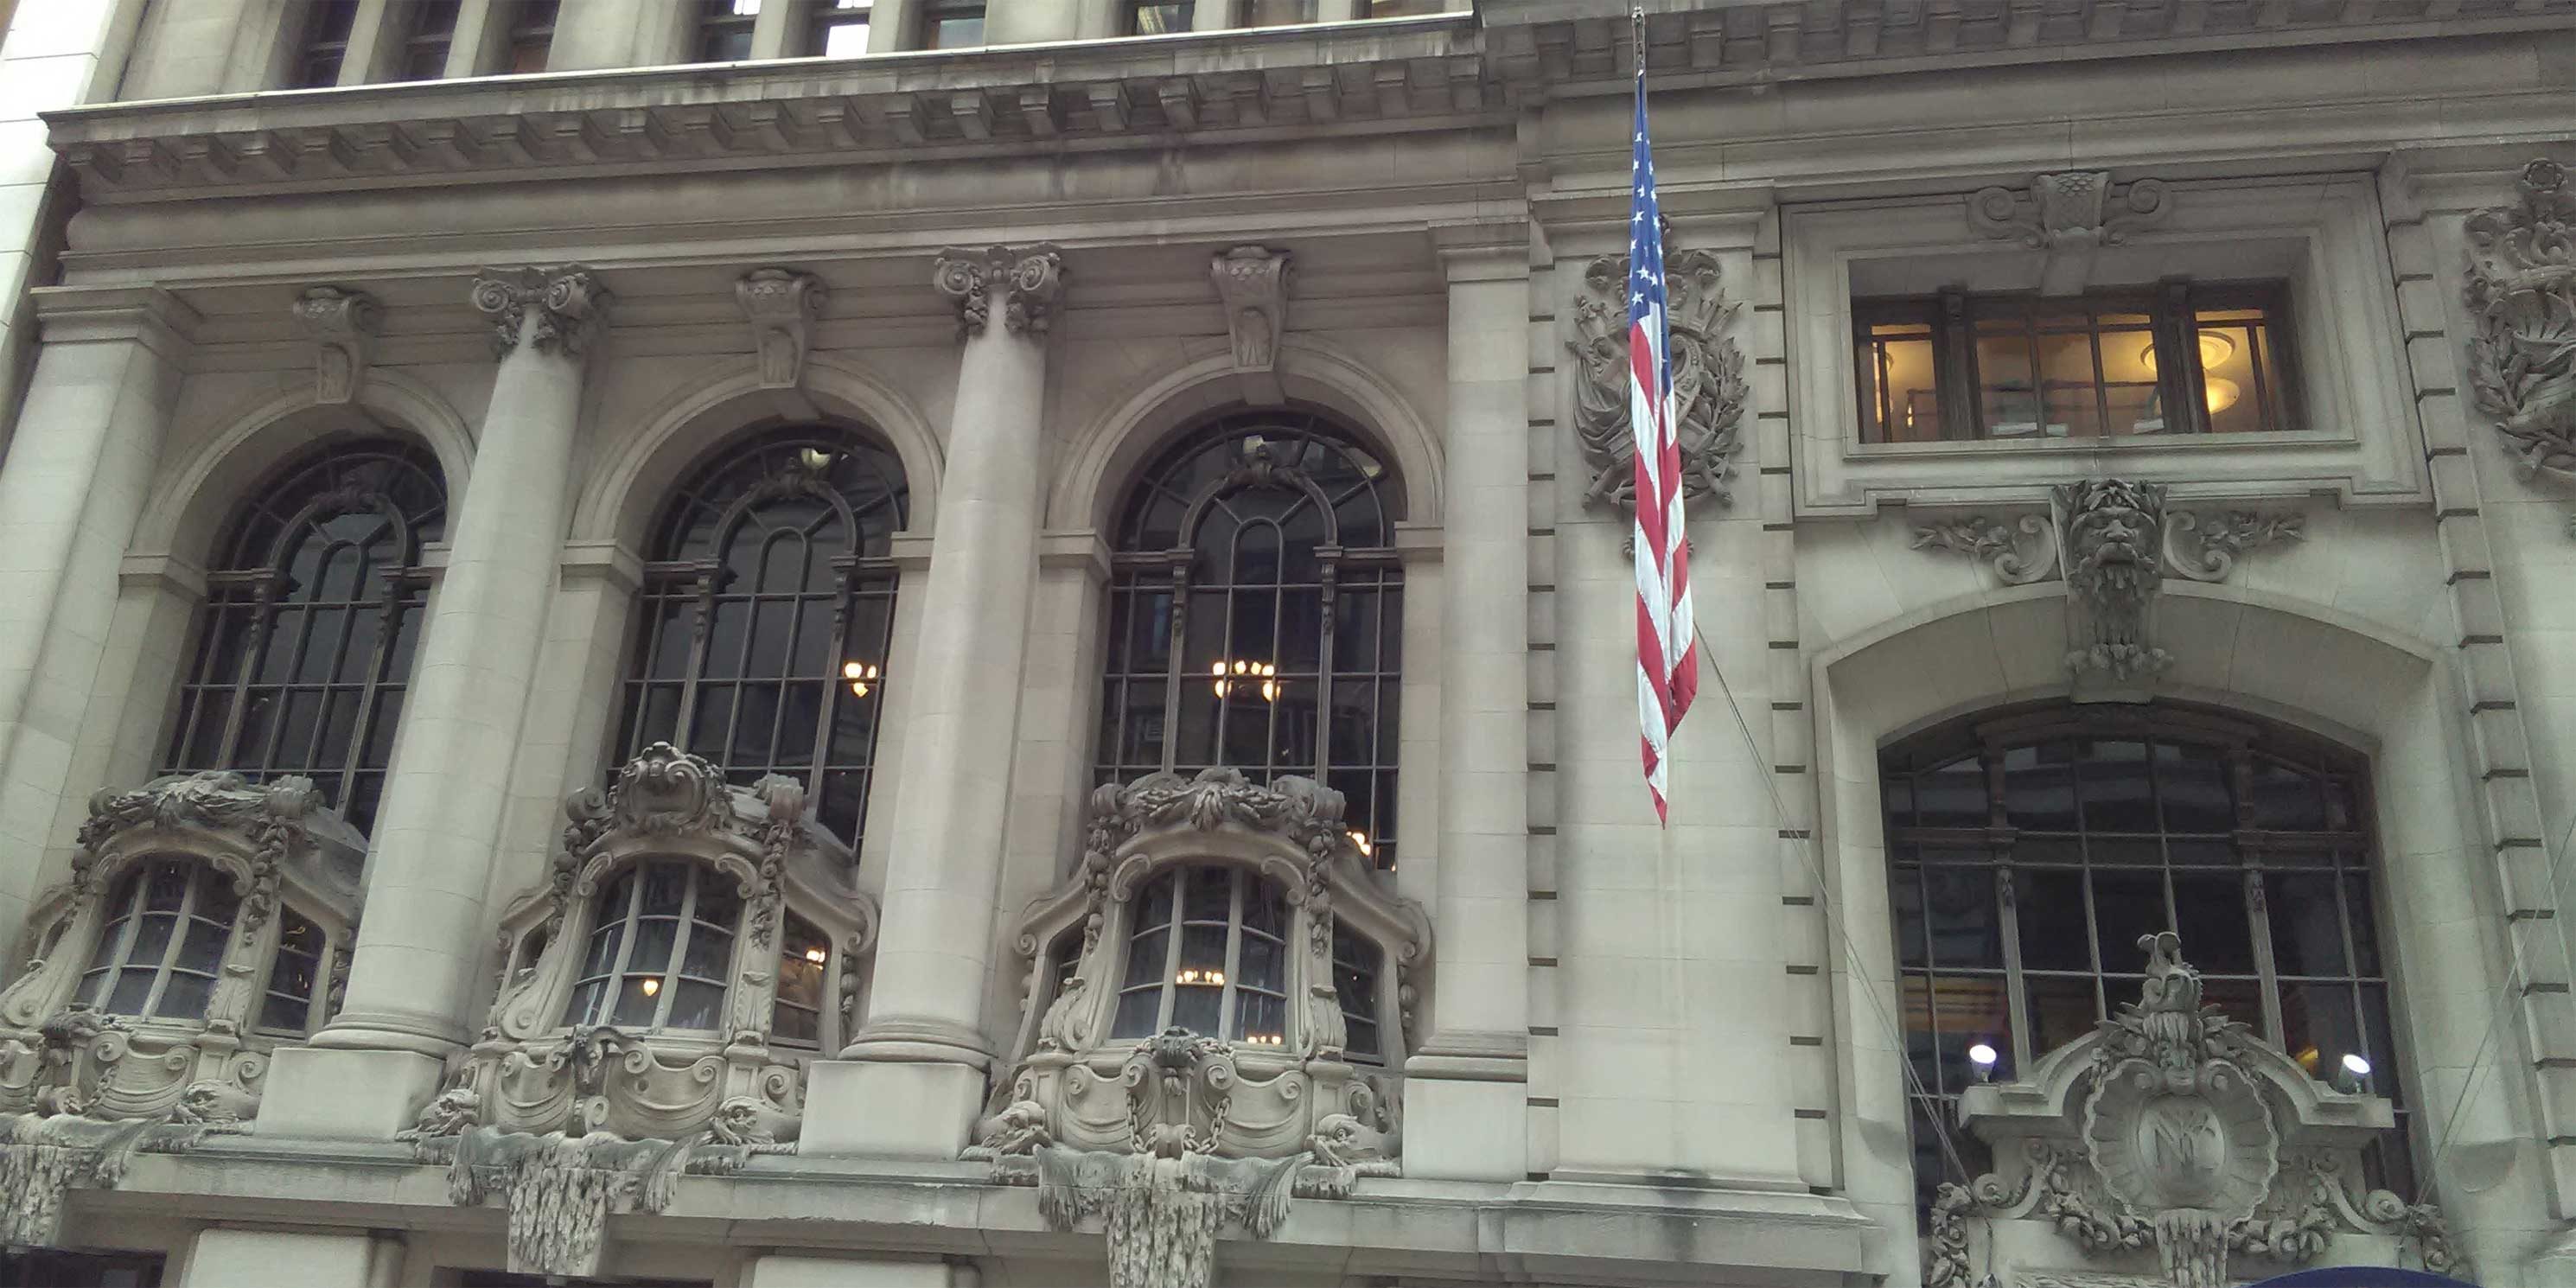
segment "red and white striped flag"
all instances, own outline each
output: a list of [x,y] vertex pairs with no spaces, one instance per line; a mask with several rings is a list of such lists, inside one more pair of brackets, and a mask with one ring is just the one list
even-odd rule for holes
[[[1661,225],[1648,135],[1643,39],[1638,43],[1632,171],[1629,337],[1635,504],[1634,550],[1638,611],[1638,689],[1644,771],[1660,824],[1667,819],[1667,745],[1690,705],[1697,688],[1695,628],[1688,586],[1687,552],[1680,458],[1669,351]],[[1635,24],[1642,38],[1642,11]]]

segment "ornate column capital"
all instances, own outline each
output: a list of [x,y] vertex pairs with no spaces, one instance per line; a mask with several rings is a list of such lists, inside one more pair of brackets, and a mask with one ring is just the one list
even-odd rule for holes
[[345,404],[353,400],[364,375],[372,340],[382,315],[377,299],[364,292],[323,285],[305,289],[291,305],[291,314],[300,331],[316,343],[316,400],[324,404]]
[[763,388],[793,388],[799,383],[810,339],[811,323],[822,316],[829,290],[815,274],[776,268],[751,270],[736,282],[736,300],[751,328],[761,384]]
[[493,342],[496,357],[506,357],[526,336],[538,352],[578,358],[597,331],[604,328],[612,295],[590,270],[578,264],[565,266],[483,270],[475,280],[472,297],[475,307],[494,318]]
[[995,246],[980,250],[953,248],[942,250],[934,267],[933,286],[958,303],[961,335],[981,334],[997,302],[1010,333],[1043,335],[1050,329],[1053,310],[1063,287],[1064,269],[1060,249],[1049,243],[1025,249]]

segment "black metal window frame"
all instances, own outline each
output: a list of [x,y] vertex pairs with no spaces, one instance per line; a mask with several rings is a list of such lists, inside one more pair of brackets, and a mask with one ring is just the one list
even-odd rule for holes
[[1123,27],[1128,34],[1139,35],[1174,34],[1191,31],[1194,26],[1197,3],[1224,3],[1224,0],[1126,0]]
[[[1221,764],[1256,776],[1302,773],[1345,793],[1358,842],[1380,868],[1392,868],[1397,855],[1396,782],[1400,748],[1403,574],[1393,535],[1401,514],[1402,486],[1387,458],[1337,421],[1316,411],[1292,408],[1225,413],[1184,433],[1133,485],[1113,555],[1095,782],[1124,781],[1159,770],[1188,774]],[[1292,573],[1290,524],[1320,519],[1311,579]],[[1272,576],[1246,575],[1262,556],[1240,538],[1260,524],[1277,534]],[[1211,665],[1245,663],[1255,671],[1218,676]],[[1221,522],[1233,524],[1223,550],[1209,548]],[[1260,755],[1236,754],[1247,749],[1257,723]],[[1273,515],[1250,506],[1285,502]],[[1214,631],[1193,624],[1213,614]]]
[[[694,62],[730,62],[749,60],[754,32],[763,0],[737,0],[701,0],[694,38]],[[782,3],[786,0],[766,0],[770,3]]]
[[[192,668],[182,680],[160,774],[229,768],[255,780],[286,772],[310,776],[331,806],[362,831],[369,829],[391,754],[432,577],[423,552],[442,535],[447,510],[443,472],[426,448],[394,440],[364,440],[325,447],[296,461],[257,489],[232,520],[218,570],[207,574],[209,595],[197,614]],[[354,550],[357,569],[344,594],[332,596],[338,550]]]
[[444,77],[461,8],[461,0],[413,0],[405,7],[408,24],[398,79],[408,81],[439,79]]
[[296,46],[289,88],[320,88],[336,86],[344,68],[360,0],[307,0],[303,23]]
[[[76,1002],[106,1013],[177,1022],[202,1022],[220,973],[241,903],[229,876],[208,865],[185,859],[157,859],[137,864],[121,877],[109,896],[111,910],[75,994]],[[121,1003],[128,979],[139,977],[143,995]],[[165,907],[152,907],[165,884],[178,887]],[[189,965],[189,948],[211,945],[211,954],[197,953],[198,965]]]
[[[698,861],[677,858],[641,860],[621,872],[600,891],[583,966],[565,1010],[567,1026],[613,1025],[628,1032],[713,1032],[722,1030],[746,904],[725,885],[731,878]],[[646,907],[651,881],[671,878],[681,881],[680,899],[667,913]],[[675,1022],[683,998],[706,999],[704,1025]],[[667,922],[670,935],[657,952],[637,953],[648,927]],[[719,938],[721,947],[712,953],[698,951]],[[629,1007],[640,1003],[641,1015]]]
[[[2364,1153],[2371,1186],[2413,1194],[2408,1087],[2401,1065],[2391,964],[2380,922],[2367,760],[2327,741],[2244,716],[2167,705],[2143,710],[2055,707],[1972,716],[1896,743],[1880,755],[1900,1009],[1915,1080],[1907,1088],[1920,1204],[1949,1170],[1927,1120],[1937,1116],[1972,1171],[1987,1164],[1977,1140],[1955,1126],[1959,1093],[1980,1076],[1967,1054],[1980,1041],[1997,1053],[1991,1077],[2004,1081],[2136,998],[2145,963],[2135,935],[2173,929],[2204,978],[2208,998],[2326,1081],[2336,1081],[2343,1054],[2369,1061],[2367,1088],[2391,1100],[2399,1129]],[[2351,1038],[2345,1051],[2324,1049],[2336,1026]]]
[[544,71],[550,56],[551,46],[560,17],[560,0],[517,0],[511,18],[501,71],[506,74],[530,74]]
[[987,0],[921,0],[920,34],[922,47],[932,49],[978,48],[987,45]]
[[[1977,343],[2013,327],[2026,341],[2034,433],[2044,440],[2049,417],[2042,338],[2082,334],[2090,340],[2090,433],[2066,435],[2063,442],[2125,436],[2135,431],[2116,431],[2115,397],[2130,385],[2110,379],[2104,355],[2128,344],[2152,345],[2154,380],[2137,385],[2158,409],[2162,436],[2212,433],[2200,333],[2243,331],[2252,379],[2237,395],[2254,403],[2256,432],[2291,432],[2302,427],[2297,352],[2289,284],[2283,279],[2197,283],[2174,278],[2156,286],[2101,289],[2065,297],[1949,290],[1931,296],[1863,297],[1851,302],[1861,442],[1986,441],[2017,436],[1993,434]],[[1891,437],[1891,427],[1922,420],[1920,415],[1900,415],[1890,371],[1890,344],[1928,341],[1934,377],[1931,436]]]
[[[875,763],[899,578],[890,541],[908,522],[908,491],[899,457],[861,432],[828,424],[770,426],[729,442],[701,461],[665,508],[637,600],[616,751],[623,761],[655,741],[669,741],[709,760],[740,785],[777,772],[804,781],[820,824],[857,850]],[[795,529],[805,560],[791,587],[770,584],[770,554],[800,510],[807,518]],[[745,563],[735,542],[755,542]],[[811,703],[812,727],[798,734]],[[838,543],[818,550],[817,537]]]
[[[1229,864],[1184,864],[1168,868],[1143,884],[1130,902],[1126,963],[1112,1025],[1112,1039],[1144,1038],[1176,1025],[1254,1047],[1285,1048],[1289,1042],[1290,910],[1283,889],[1262,874]],[[1209,908],[1192,896],[1223,882],[1222,908]],[[1213,993],[1213,1016],[1203,1014]],[[1151,1018],[1139,1013],[1150,999]],[[1205,1028],[1190,1021],[1205,1017]]]

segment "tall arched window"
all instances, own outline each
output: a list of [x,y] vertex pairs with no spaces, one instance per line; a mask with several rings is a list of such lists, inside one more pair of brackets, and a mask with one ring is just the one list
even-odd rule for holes
[[1190,774],[1215,765],[1240,769],[1261,780],[1280,773],[1312,776],[1347,794],[1351,827],[1381,868],[1394,864],[1402,580],[1392,534],[1403,496],[1389,467],[1355,435],[1312,411],[1235,412],[1189,432],[1145,473],[1130,495],[1115,540],[1097,780],[1123,782],[1161,769]]
[[2242,717],[2171,708],[2055,707],[1949,724],[1887,749],[1880,761],[1908,1059],[1921,1085],[1910,1085],[1917,1184],[1925,1198],[1948,1171],[1929,1122],[1938,1114],[1973,1174],[1989,1165],[1971,1134],[1955,1129],[1958,1094],[1978,1076],[1968,1052],[1981,1043],[1997,1052],[1994,1079],[2008,1080],[2137,996],[2145,965],[2140,936],[2172,929],[2205,979],[2204,997],[2326,1082],[2357,1083],[2345,1056],[2367,1060],[2367,1089],[2392,1100],[2399,1125],[2366,1154],[2372,1187],[2414,1193],[2406,1149],[2410,1102],[2393,1039],[2388,967],[2380,945],[2365,762],[2340,746]]
[[776,428],[719,449],[679,490],[652,536],[616,751],[622,760],[665,740],[716,763],[732,783],[747,784],[773,772],[803,782],[814,800],[817,821],[856,848],[873,765],[897,582],[890,539],[906,522],[907,495],[901,464],[891,451],[832,425]]
[[311,776],[330,805],[363,831],[370,825],[391,751],[428,585],[422,548],[440,538],[446,513],[443,476],[434,456],[420,446],[392,440],[363,440],[320,448],[253,491],[221,541],[196,630],[196,648],[161,773],[231,768],[253,779],[289,773]]

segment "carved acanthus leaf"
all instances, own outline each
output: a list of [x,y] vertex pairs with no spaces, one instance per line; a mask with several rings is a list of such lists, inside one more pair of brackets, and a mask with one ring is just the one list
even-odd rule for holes
[[2545,474],[2563,481],[2576,480],[2576,192],[2570,192],[2564,167],[2546,158],[2532,161],[2520,172],[2518,204],[2479,211],[2465,222],[2471,247],[2464,295],[2476,331],[2467,342],[2470,393],[2475,406],[2495,421],[2526,479]]

